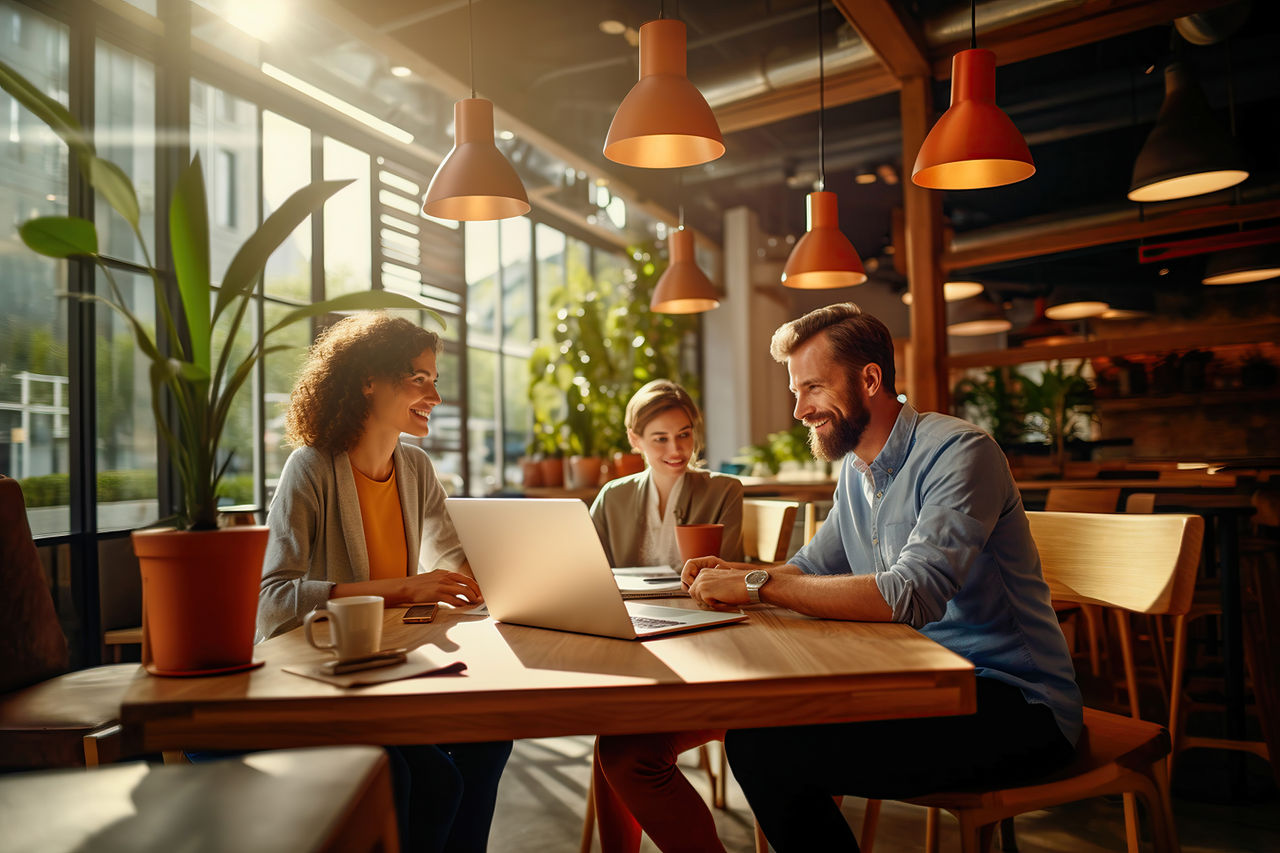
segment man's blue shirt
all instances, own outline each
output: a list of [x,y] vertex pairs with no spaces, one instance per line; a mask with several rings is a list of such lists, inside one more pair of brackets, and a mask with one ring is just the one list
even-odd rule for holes
[[[789,561],[808,574],[874,574],[880,592],[893,611],[893,620],[903,622],[975,664],[977,676],[993,678],[1019,688],[1030,702],[1048,705],[1065,737],[1074,744],[1082,727],[1082,702],[1067,646],[1053,609],[1022,503],[1002,450],[984,431],[962,420],[935,413],[920,414],[904,404],[884,448],[868,467],[851,452],[842,460],[832,510],[816,536]],[[870,503],[864,493],[863,478],[870,476]]]

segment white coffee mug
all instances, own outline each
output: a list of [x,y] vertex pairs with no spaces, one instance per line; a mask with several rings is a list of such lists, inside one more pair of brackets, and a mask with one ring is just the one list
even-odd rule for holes
[[[307,614],[304,621],[304,632],[306,640],[317,649],[336,651],[339,661],[370,655],[381,649],[384,601],[381,596],[369,595],[335,598],[327,602],[327,610],[316,610]],[[316,641],[312,633],[313,623],[325,620],[329,621],[331,642],[327,645]]]

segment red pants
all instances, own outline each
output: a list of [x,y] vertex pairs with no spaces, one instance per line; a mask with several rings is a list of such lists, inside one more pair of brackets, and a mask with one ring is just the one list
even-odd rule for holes
[[700,730],[686,732],[606,736],[597,739],[593,763],[594,799],[603,853],[637,853],[642,829],[663,853],[703,853],[725,850],[718,838],[714,821],[703,799],[676,766],[678,754],[714,740],[723,740],[724,730]]

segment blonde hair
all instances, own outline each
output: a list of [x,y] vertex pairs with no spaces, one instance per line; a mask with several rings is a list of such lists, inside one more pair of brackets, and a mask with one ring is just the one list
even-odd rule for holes
[[677,383],[662,378],[648,382],[636,391],[627,404],[624,421],[627,430],[640,437],[649,423],[660,414],[672,409],[681,409],[688,415],[692,426],[694,442],[694,457],[690,463],[697,461],[703,448],[703,420],[700,411],[685,388]]

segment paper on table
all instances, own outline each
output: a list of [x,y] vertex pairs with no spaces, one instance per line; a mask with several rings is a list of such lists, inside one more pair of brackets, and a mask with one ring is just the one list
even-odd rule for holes
[[467,668],[463,661],[451,661],[443,664],[430,658],[424,649],[418,648],[408,653],[406,661],[395,665],[335,675],[325,668],[324,662],[282,667],[283,671],[342,687],[363,686],[435,674],[458,674]]
[[668,566],[621,567],[613,570],[616,582],[623,595],[623,599],[662,598],[684,595],[679,573]]

